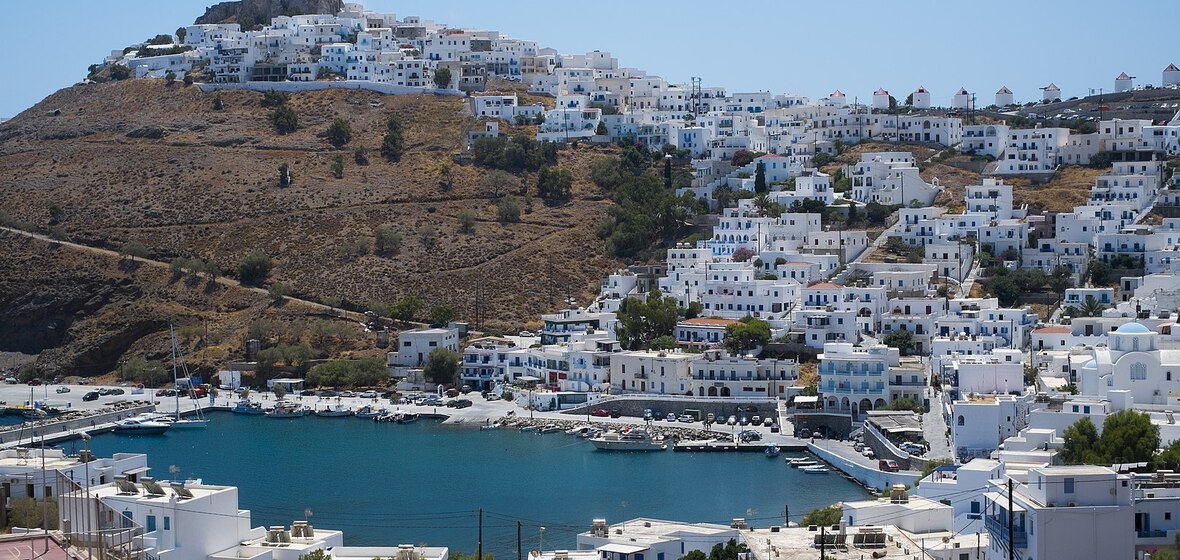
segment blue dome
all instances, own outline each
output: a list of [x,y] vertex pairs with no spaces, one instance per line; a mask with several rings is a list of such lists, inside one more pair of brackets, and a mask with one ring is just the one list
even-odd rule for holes
[[1128,322],[1118,327],[1115,332],[1117,334],[1143,334],[1152,332],[1148,328],[1141,324],[1136,322]]
[[1096,361],[1097,360],[1091,359],[1083,365],[1083,369],[1097,369],[1097,365]]

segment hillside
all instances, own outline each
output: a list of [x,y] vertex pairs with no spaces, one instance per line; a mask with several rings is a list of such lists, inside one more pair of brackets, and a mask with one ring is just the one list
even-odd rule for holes
[[[478,285],[486,327],[510,329],[557,307],[568,294],[587,300],[595,291],[602,276],[623,263],[606,257],[593,229],[609,203],[588,178],[588,168],[604,152],[584,147],[561,151],[558,165],[574,172],[573,200],[551,207],[536,199],[516,224],[497,223],[494,199],[480,185],[486,169],[454,165],[453,189],[441,188],[439,167],[462,148],[462,138],[474,122],[462,98],[431,96],[385,96],[363,91],[329,91],[295,94],[287,102],[298,113],[299,129],[288,135],[276,135],[258,93],[242,91],[207,93],[177,83],[170,87],[155,79],[84,85],[62,89],[0,127],[0,205],[10,217],[43,230],[56,228],[74,241],[115,249],[132,240],[142,242],[156,260],[197,257],[216,262],[225,273],[234,274],[241,259],[253,249],[264,249],[275,261],[270,280],[292,283],[297,296],[318,301],[341,300],[357,309],[414,295],[431,305],[454,304],[460,319],[472,319]],[[361,238],[372,244],[374,227],[387,224],[402,235],[401,252],[387,256],[347,256],[341,250]],[[400,116],[405,130],[406,152],[397,164],[384,160],[377,151],[390,113]],[[353,140],[342,150],[334,150],[321,135],[336,116],[350,120]],[[469,209],[476,217],[475,233],[460,233],[457,215]],[[279,189],[278,167],[290,164],[295,184]],[[352,149],[360,145],[370,149],[368,166],[354,163]],[[343,179],[335,179],[330,168],[336,155],[345,157]],[[521,175],[520,182],[536,195],[536,173]],[[0,280],[0,294],[13,292],[12,275]],[[221,99],[222,109],[213,110],[214,98]],[[423,234],[433,230],[434,243]]]

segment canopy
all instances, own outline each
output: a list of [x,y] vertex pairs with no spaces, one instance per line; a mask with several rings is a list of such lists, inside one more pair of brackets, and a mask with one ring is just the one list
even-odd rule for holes
[[632,554],[644,551],[651,549],[649,547],[615,543],[609,543],[596,549],[597,551],[621,554]]
[[796,396],[794,400],[795,404],[808,403],[815,403],[819,401],[819,396]]

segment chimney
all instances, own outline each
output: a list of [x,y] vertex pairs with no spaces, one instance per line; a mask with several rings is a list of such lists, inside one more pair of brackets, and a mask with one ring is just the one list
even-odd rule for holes
[[908,497],[905,486],[902,484],[896,484],[892,486],[890,501],[895,504],[908,504]]

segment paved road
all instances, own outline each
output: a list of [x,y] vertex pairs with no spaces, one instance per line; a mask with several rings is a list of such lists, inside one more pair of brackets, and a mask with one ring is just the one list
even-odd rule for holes
[[942,404],[945,393],[940,391],[935,393],[932,387],[926,387],[926,395],[930,400],[930,411],[922,415],[922,425],[924,437],[929,444],[930,448],[925,458],[932,460],[947,459],[953,459],[954,455],[947,435],[947,426],[942,413],[943,408]]

